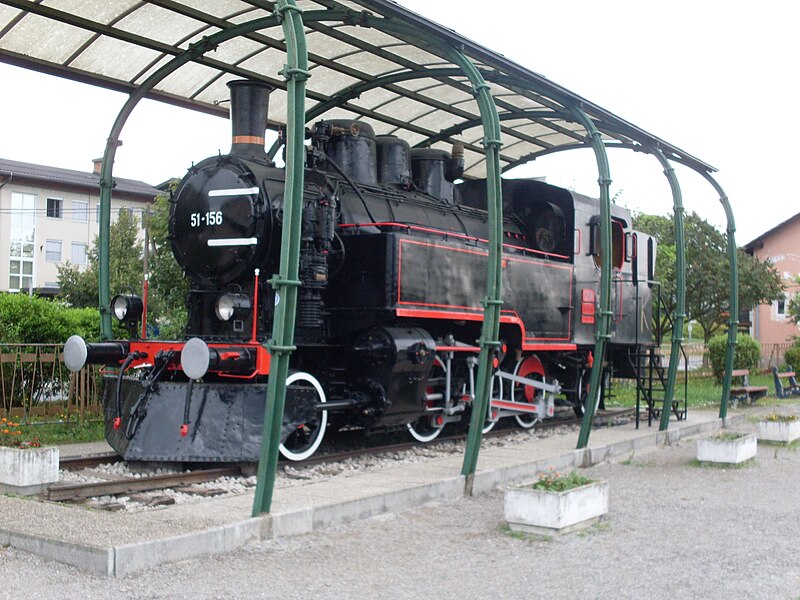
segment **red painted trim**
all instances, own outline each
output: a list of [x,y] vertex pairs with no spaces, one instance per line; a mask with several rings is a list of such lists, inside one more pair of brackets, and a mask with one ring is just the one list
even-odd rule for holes
[[[526,358],[520,365],[515,374],[520,377],[529,378],[530,375],[535,374],[540,375],[544,380],[545,376],[545,369],[540,359],[535,354]],[[533,402],[534,392],[535,388],[529,385],[523,385],[523,390],[525,397],[529,402]]]
[[491,408],[502,408],[514,410],[519,412],[532,413],[539,412],[536,406],[531,404],[527,404],[491,399]]
[[146,275],[143,282],[143,307],[141,327],[141,335],[142,339],[147,339],[147,321],[148,301],[148,297],[149,285],[148,278]]
[[256,343],[257,337],[258,311],[258,296],[259,280],[260,270],[255,268],[254,275],[253,307],[251,335],[250,343]]
[[469,310],[483,312],[483,308],[455,305],[451,305],[428,303],[420,302],[402,301],[398,300],[398,304],[401,304],[407,306],[415,306],[437,308],[448,309]]
[[395,311],[396,316],[401,317],[436,319],[459,320],[483,321],[483,314],[473,313],[466,313],[454,311],[428,310],[398,308]]
[[[270,371],[271,358],[267,350],[261,345],[257,343],[239,342],[209,344],[209,348],[228,348],[232,346],[256,349],[256,367],[253,373],[248,375],[232,375],[216,372],[221,376],[235,378],[251,379],[259,375],[268,375]],[[135,340],[130,342],[130,350],[146,353],[147,357],[136,360],[131,363],[131,368],[151,363],[158,351],[181,351],[185,343],[172,341],[165,342],[155,341],[141,341]],[[180,370],[180,364],[172,364],[169,370]]]
[[572,351],[577,350],[577,345],[573,343],[537,343],[533,344],[529,343],[523,343],[523,350],[530,351]]
[[472,346],[438,346],[434,349],[439,352],[466,352],[475,353],[480,352],[480,348]]

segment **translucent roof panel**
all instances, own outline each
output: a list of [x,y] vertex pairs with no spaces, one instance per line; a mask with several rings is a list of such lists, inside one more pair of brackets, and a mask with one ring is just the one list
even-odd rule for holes
[[[572,118],[570,106],[581,106],[607,139],[633,146],[652,145],[702,171],[713,168],[546,78],[388,0],[295,0],[302,12],[309,60],[306,106],[310,118],[362,118],[380,134],[393,133],[415,146],[449,147],[455,140],[465,143],[466,177],[483,177],[486,170],[480,114],[471,86],[464,73],[448,60],[454,50],[461,51],[480,69],[489,86],[501,118],[501,166],[506,169],[521,158],[534,158],[539,153],[586,143],[585,129]],[[273,128],[286,124],[286,84],[281,72],[287,62],[283,30],[271,0],[40,0],[0,0],[0,60],[119,90],[132,91],[160,68],[191,51],[190,59],[162,79],[147,93],[152,98],[228,117],[226,82],[240,77],[267,82],[275,88],[270,99],[269,120]],[[192,51],[198,44],[205,48],[206,39],[212,43],[203,54]]]

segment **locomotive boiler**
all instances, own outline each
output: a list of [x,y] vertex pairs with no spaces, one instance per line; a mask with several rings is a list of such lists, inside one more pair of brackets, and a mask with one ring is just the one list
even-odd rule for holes
[[[419,441],[432,441],[448,424],[466,426],[473,403],[486,280],[488,234],[485,180],[463,180],[463,149],[417,148],[392,135],[376,135],[368,123],[355,120],[326,120],[308,129],[295,338],[283,420],[281,452],[294,461],[313,455],[327,430],[349,427],[374,432],[405,428]],[[65,344],[65,362],[76,371],[88,363],[108,365],[103,394],[107,440],[127,460],[185,462],[242,462],[258,460],[271,359],[265,347],[271,332],[274,307],[282,300],[268,283],[279,263],[285,170],[273,164],[264,149],[269,87],[252,81],[231,81],[232,146],[229,154],[205,159],[190,169],[172,195],[168,230],[173,253],[190,281],[184,340],[165,341],[137,338],[89,344],[75,335]],[[554,415],[557,402],[582,414],[592,361],[600,269],[599,202],[537,180],[503,180],[503,303],[500,320],[502,346],[494,358],[491,397],[484,427],[491,428],[500,418],[511,417],[524,429]],[[632,229],[628,211],[612,205],[613,318],[607,363],[619,376],[629,375],[652,340],[651,321],[655,240]],[[141,317],[142,301],[127,294],[112,300],[113,315],[134,325]]]

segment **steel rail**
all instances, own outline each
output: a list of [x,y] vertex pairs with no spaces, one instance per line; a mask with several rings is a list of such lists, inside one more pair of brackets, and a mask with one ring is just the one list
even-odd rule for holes
[[43,495],[47,500],[58,501],[79,500],[98,496],[124,494],[211,481],[227,476],[238,476],[242,470],[237,466],[174,474],[164,474],[145,477],[76,484],[50,486]]

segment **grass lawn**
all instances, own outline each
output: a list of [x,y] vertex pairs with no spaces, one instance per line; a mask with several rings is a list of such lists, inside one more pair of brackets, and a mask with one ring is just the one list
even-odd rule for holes
[[[679,373],[676,382],[675,399],[683,402],[685,388],[688,405],[695,408],[719,406],[722,392],[722,386],[718,384],[712,375],[702,375],[688,374],[688,386],[684,388],[684,379],[683,374]],[[615,397],[606,399],[606,407],[634,407],[636,403],[636,391],[635,384],[632,380],[614,379],[612,385],[612,392]],[[766,386],[768,390],[767,396],[758,400],[759,403],[766,403],[777,400],[775,393],[773,376],[769,373],[750,375],[750,386]],[[734,377],[733,386],[740,385]]]

